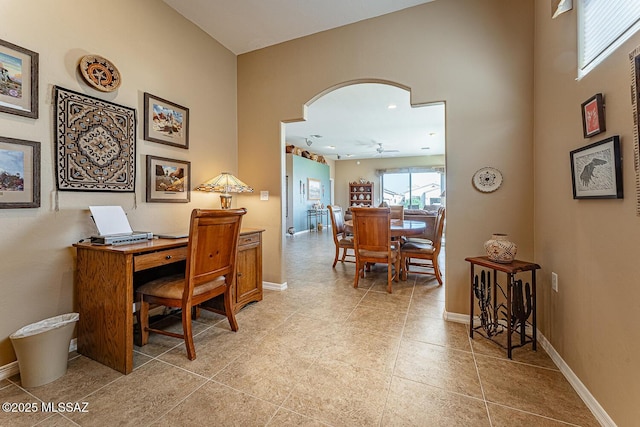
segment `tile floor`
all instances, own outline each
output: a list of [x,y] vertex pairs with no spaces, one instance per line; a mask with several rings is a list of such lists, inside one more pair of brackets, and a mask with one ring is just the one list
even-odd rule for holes
[[409,280],[394,285],[394,294],[387,294],[385,268],[377,268],[362,281],[359,290],[352,287],[354,264],[339,264],[332,270],[333,244],[329,231],[287,237],[285,247],[289,288],[283,292],[265,291],[264,301],[248,306],[237,315],[240,331],[232,333],[224,317],[205,312],[195,326],[197,359],[189,362],[182,341],[154,334],[145,348],[135,347],[135,371],[126,377],[81,355],[71,354],[67,375],[47,385],[23,390],[18,375],[0,382],[1,402],[88,402],[87,413],[0,413],[0,426],[105,426],[110,425],[193,426],[595,426],[599,424],[542,348],[533,353],[529,347],[514,350],[514,361],[507,360],[502,350],[482,338],[469,339],[465,325],[443,321],[444,289],[427,276],[409,276]]

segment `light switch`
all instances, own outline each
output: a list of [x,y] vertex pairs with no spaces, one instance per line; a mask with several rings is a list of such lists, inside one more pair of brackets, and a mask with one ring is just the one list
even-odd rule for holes
[[269,198],[269,192],[267,191],[260,191],[260,200],[268,200]]

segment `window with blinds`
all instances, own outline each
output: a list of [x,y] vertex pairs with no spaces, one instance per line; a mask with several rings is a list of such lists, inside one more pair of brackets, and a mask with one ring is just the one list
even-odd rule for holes
[[579,0],[578,14],[579,66],[578,74],[579,78],[584,76],[629,38],[640,29],[640,0]]

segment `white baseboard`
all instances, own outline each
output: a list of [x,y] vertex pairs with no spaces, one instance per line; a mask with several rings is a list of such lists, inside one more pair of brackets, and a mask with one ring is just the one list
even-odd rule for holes
[[[542,335],[538,329],[537,334],[537,341],[547,353],[583,401],[603,427],[616,427],[615,423],[609,416],[599,403],[571,369],[543,334]],[[469,324],[469,314],[450,313],[445,310],[442,317],[446,320],[459,323]]]
[[10,377],[19,373],[19,366],[17,360],[6,365],[0,367],[0,381],[6,379],[10,378]]
[[287,281],[281,284],[269,282],[264,282],[263,280],[263,289],[279,291],[283,291],[287,289],[288,287]]
[[[19,373],[19,365],[17,360],[6,365],[0,367],[0,381],[6,379],[10,378],[10,377]],[[69,349],[69,353],[77,350],[77,339],[73,338],[70,342]]]
[[585,386],[561,357],[545,337],[538,330],[538,343],[542,346],[583,401],[603,427],[616,427],[615,423]]

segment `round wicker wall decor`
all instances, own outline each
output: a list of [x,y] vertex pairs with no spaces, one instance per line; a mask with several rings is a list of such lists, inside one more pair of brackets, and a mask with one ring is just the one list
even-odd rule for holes
[[81,58],[79,64],[79,68],[82,75],[89,84],[92,87],[104,92],[111,92],[117,89],[121,83],[121,78],[118,70],[109,60],[97,55],[86,55]]

